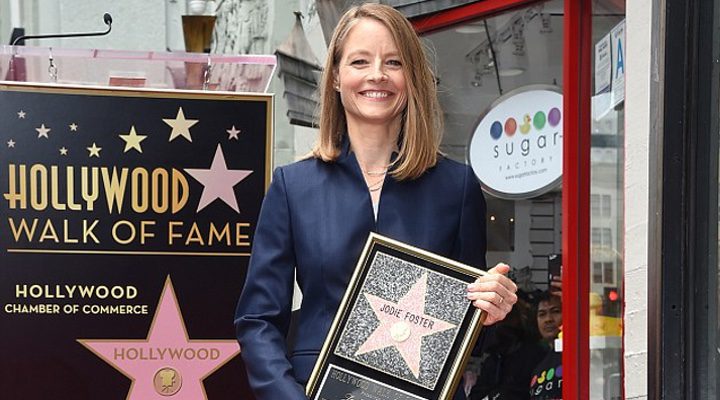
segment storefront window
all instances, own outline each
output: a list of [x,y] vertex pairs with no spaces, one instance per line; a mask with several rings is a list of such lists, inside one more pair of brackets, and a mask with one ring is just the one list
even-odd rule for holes
[[[562,146],[563,0],[552,0],[510,10],[490,17],[467,21],[423,36],[434,55],[446,125],[442,151],[455,160],[471,164],[486,190],[488,238],[487,265],[503,261],[513,266],[513,277],[518,284],[521,301],[487,341],[484,349],[477,349],[466,378],[466,389],[471,400],[502,398],[560,398],[562,390],[561,350],[554,347],[562,326],[561,286],[550,292],[549,278],[551,271],[560,285],[562,240],[561,236],[562,210],[560,175],[554,180],[551,172],[555,166],[562,171]],[[489,162],[480,167],[474,163],[473,147],[478,135],[485,135],[481,158]],[[612,207],[610,197],[598,198],[598,214],[609,213]],[[536,90],[551,100],[513,101]],[[598,240],[610,246],[616,234],[600,230]],[[489,115],[496,115],[488,126],[482,128]],[[525,180],[531,185],[540,182],[539,187],[525,186]],[[609,272],[601,265],[601,275]]]
[[624,192],[623,188],[624,142],[624,2],[612,0],[593,1],[592,37],[594,45],[592,114],[591,131],[591,190],[590,207],[591,234],[590,259],[591,270],[590,295],[590,399],[620,399],[622,350],[622,344],[623,248],[622,232],[624,228],[623,211]]

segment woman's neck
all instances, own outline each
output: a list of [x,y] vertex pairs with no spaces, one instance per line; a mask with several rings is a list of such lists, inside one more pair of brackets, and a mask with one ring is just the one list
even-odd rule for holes
[[397,142],[400,128],[396,129],[389,127],[366,127],[354,129],[348,126],[348,133],[352,150],[355,154],[361,168],[365,171],[373,171],[387,169],[389,164],[392,152],[397,150]]

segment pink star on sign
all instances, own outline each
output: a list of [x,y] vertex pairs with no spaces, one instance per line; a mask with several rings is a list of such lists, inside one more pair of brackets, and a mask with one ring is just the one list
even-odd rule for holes
[[208,399],[201,381],[240,352],[240,348],[236,340],[189,340],[171,281],[168,276],[148,335],[145,340],[120,340],[108,339],[100,340],[78,339],[80,343],[132,380],[127,400],[167,400],[169,395],[175,400],[189,400]]
[[425,272],[420,278],[397,303],[385,300],[372,294],[364,293],[380,323],[379,325],[357,351],[355,356],[390,346],[395,346],[416,378],[419,378],[422,337],[445,331],[456,327],[456,325],[435,318],[424,313],[425,296],[427,289],[427,275]]
[[218,145],[210,169],[185,169],[185,171],[202,184],[204,187],[196,213],[200,211],[216,199],[221,199],[234,210],[239,213],[239,209],[233,188],[238,183],[251,174],[253,170],[228,170],[224,157],[221,146]]

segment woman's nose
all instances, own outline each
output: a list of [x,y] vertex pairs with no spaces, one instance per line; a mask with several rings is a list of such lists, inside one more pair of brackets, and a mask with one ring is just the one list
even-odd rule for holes
[[384,70],[383,66],[379,65],[381,66],[374,66],[368,78],[372,81],[377,82],[385,81],[388,79],[387,75]]

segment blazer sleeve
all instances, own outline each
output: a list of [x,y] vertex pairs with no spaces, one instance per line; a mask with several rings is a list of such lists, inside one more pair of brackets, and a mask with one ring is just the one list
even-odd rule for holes
[[480,184],[471,167],[466,166],[465,171],[460,223],[458,232],[458,236],[455,242],[454,257],[460,261],[469,265],[479,268],[486,269],[486,247],[487,243],[486,222],[486,205]]
[[274,172],[272,182],[263,202],[253,243],[251,257],[244,287],[237,307],[235,319],[236,335],[241,347],[241,353],[250,384],[257,400],[291,399],[306,399],[303,387],[295,380],[292,367],[287,357],[286,339],[291,313],[295,260],[289,207],[282,168],[278,168]]

